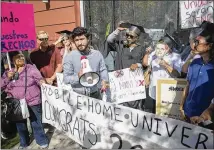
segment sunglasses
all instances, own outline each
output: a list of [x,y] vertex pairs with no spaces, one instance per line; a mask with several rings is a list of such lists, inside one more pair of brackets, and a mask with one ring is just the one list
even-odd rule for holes
[[43,41],[48,41],[48,38],[41,38],[38,40]]
[[128,34],[126,34],[127,39],[129,37],[133,39],[134,37],[135,39],[135,36]]

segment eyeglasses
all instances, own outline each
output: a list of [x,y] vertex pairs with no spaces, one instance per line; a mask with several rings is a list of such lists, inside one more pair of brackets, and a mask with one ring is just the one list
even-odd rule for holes
[[195,46],[196,47],[200,45],[204,45],[209,44],[208,42],[204,43],[200,43],[198,39],[194,39],[193,42]]
[[43,41],[48,41],[48,38],[41,38],[38,40]]
[[127,39],[129,37],[133,39],[134,37],[135,39],[135,36],[128,34],[126,34]]
[[21,59],[25,59],[24,55],[23,54],[19,54],[15,56],[14,55],[14,60]]

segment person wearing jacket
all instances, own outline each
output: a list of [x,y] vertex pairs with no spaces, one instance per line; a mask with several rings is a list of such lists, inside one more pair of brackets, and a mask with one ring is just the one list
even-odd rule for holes
[[[2,82],[1,84],[1,88],[7,93],[7,97],[12,97],[17,99],[21,99],[25,98],[25,99],[27,103],[30,115],[29,119],[30,121],[36,143],[43,149],[48,147],[48,140],[43,128],[42,121],[42,117],[41,96],[40,85],[45,82],[42,77],[41,74],[37,68],[30,64],[25,64],[25,60],[24,55],[17,52],[12,57],[13,63],[14,61],[15,68],[9,71],[6,71],[1,78]],[[20,138],[20,145],[19,149],[22,149],[27,147],[30,143],[30,139],[28,130],[27,125],[27,119],[19,121],[15,121]],[[26,96],[25,93],[25,77],[27,71],[27,83]]]

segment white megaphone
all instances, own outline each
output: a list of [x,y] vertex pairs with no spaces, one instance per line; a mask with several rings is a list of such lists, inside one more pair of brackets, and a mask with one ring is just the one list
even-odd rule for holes
[[85,87],[91,87],[95,85],[99,82],[100,78],[98,74],[95,72],[93,72],[89,64],[89,62],[86,56],[82,56],[81,59],[81,69],[83,70],[83,74],[79,79],[80,84]]

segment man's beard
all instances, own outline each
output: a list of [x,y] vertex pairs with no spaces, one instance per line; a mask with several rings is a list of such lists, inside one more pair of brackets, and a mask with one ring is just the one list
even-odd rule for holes
[[[86,51],[88,48],[88,44],[86,45],[82,45],[77,47],[78,50],[82,52]],[[82,47],[84,48],[79,48]]]

